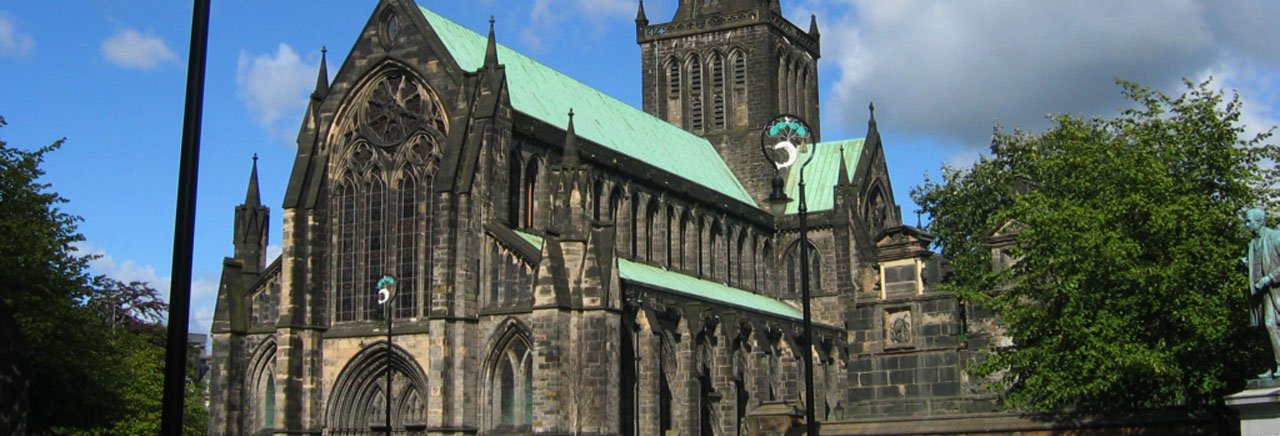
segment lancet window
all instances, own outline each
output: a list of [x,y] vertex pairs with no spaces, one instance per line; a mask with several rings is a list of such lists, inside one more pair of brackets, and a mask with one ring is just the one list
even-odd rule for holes
[[494,353],[489,362],[490,368],[488,376],[490,408],[489,424],[492,429],[502,431],[528,431],[533,423],[533,386],[532,355],[527,339],[521,334],[512,332],[501,344],[499,349]]
[[[801,268],[803,268],[801,261],[800,248],[800,243],[798,242],[789,249],[786,255],[785,263],[787,270],[787,290],[792,294],[798,294],[801,290]],[[820,271],[821,257],[813,243],[806,241],[808,248],[809,274],[810,291],[816,290],[821,288],[821,276]]]
[[703,106],[703,77],[702,64],[700,58],[695,55],[688,60],[689,80],[690,85],[689,96],[690,96],[691,126],[694,130],[699,130],[703,128],[704,117]]
[[487,299],[489,306],[504,306],[525,305],[531,303],[531,292],[533,277],[533,267],[525,262],[518,256],[493,242],[490,247],[488,264]]

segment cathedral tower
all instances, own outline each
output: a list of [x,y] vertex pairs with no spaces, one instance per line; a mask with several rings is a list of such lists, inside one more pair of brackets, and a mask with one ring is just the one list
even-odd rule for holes
[[818,29],[813,19],[807,32],[782,17],[778,0],[680,0],[678,8],[671,22],[650,25],[641,1],[636,17],[637,41],[641,47],[643,107],[646,112],[709,140],[758,202],[767,196],[773,170],[759,152],[758,135],[764,123],[779,114],[788,113],[804,118],[813,129],[817,141],[819,132],[817,62],[820,55]]

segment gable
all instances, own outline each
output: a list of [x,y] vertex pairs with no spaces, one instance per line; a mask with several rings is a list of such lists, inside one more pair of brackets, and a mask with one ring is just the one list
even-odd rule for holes
[[[575,131],[578,136],[754,207],[756,203],[707,140],[665,122],[517,52],[499,43],[498,59],[505,67],[511,104],[514,110],[561,129],[567,129],[568,119],[563,115],[571,109],[575,112]],[[450,54],[462,69],[472,71],[482,67],[487,38],[422,7],[418,7]]]

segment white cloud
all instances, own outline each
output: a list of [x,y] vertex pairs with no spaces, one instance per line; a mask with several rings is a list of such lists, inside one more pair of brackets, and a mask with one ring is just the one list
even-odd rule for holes
[[532,50],[543,50],[545,46],[547,36],[562,33],[565,29],[561,26],[566,20],[584,21],[592,25],[596,32],[602,32],[605,25],[617,25],[611,18],[619,16],[628,16],[636,13],[637,4],[629,0],[534,0],[531,5],[530,15],[528,21],[529,25],[520,32],[520,40]]
[[4,56],[16,58],[24,58],[30,55],[35,50],[35,41],[31,36],[20,32],[10,17],[4,14],[0,13],[0,56]]
[[163,63],[178,62],[178,57],[160,37],[152,35],[144,35],[135,30],[126,28],[119,31],[101,43],[101,51],[108,61],[120,67],[144,70],[151,70]]
[[[136,281],[145,282],[158,291],[165,302],[169,301],[171,292],[171,276],[161,276],[152,265],[141,265],[131,259],[118,260],[104,250],[85,243],[79,243],[74,247],[80,255],[96,255],[97,257],[89,262],[90,272],[95,275],[102,275],[126,283]],[[218,279],[211,277],[197,277],[192,281],[188,329],[190,333],[209,334],[218,291]]]
[[268,244],[266,252],[266,262],[269,264],[273,262],[278,257],[282,254],[282,246],[273,244]]
[[274,54],[251,55],[242,49],[239,57],[236,76],[239,96],[255,119],[274,136],[278,137],[287,143],[292,143],[291,133],[295,133],[306,106],[309,93],[313,88],[318,64],[304,62],[289,45],[281,43]]
[[986,0],[959,3],[934,0],[891,2],[860,0],[821,3],[805,0],[792,7],[817,12],[823,36],[824,74],[837,74],[827,107],[830,119],[844,126],[865,124],[867,101],[876,101],[878,120],[894,120],[898,134],[944,138],[967,147],[987,147],[993,121],[1011,128],[1022,127],[1033,130],[1047,126],[1044,116],[1053,112],[1077,115],[1108,114],[1126,105],[1114,79],[1130,80],[1172,93],[1181,93],[1181,80],[1213,69],[1224,84],[1240,90],[1246,102],[1246,119],[1257,123],[1274,118],[1275,90],[1263,98],[1251,95],[1275,80],[1279,58],[1273,43],[1280,33],[1263,18],[1280,12],[1280,3],[1241,1],[1237,8],[1210,6],[1191,0],[1167,1],[1156,7],[1144,2],[1114,2],[1095,0],[1075,2],[1022,2]]

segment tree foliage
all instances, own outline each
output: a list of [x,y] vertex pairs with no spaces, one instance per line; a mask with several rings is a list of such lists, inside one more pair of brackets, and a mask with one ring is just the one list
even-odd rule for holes
[[[16,363],[30,369],[28,429],[31,433],[86,434],[157,434],[163,379],[164,330],[160,323],[168,309],[157,291],[143,282],[123,283],[104,277],[90,277],[86,263],[92,258],[79,254],[73,245],[84,240],[75,227],[82,219],[59,209],[67,201],[39,180],[45,173],[40,167],[47,155],[60,147],[64,140],[30,151],[14,148],[0,139],[0,312],[8,312],[17,328],[17,344],[26,348],[23,356],[30,361]],[[188,419],[200,425],[204,410],[198,396],[189,405]]]
[[[955,271],[946,287],[966,299],[994,309],[1014,346],[994,349],[973,371],[998,381],[1012,406],[1041,410],[1105,411],[1179,405],[1210,406],[1264,367],[1264,340],[1248,327],[1244,293],[1249,288],[1240,261],[1249,237],[1238,214],[1275,193],[1264,177],[1279,154],[1276,146],[1263,144],[1270,133],[1244,139],[1238,95],[1228,99],[1208,83],[1188,83],[1185,94],[1175,97],[1122,81],[1123,93],[1136,105],[1111,119],[1054,116],[1052,128],[1040,134],[995,130],[990,155],[967,168],[943,168],[943,183],[928,181],[912,190],[913,199],[934,218],[928,229]],[[994,273],[987,239],[991,232],[1010,221],[1024,225],[1010,254],[1018,260],[1011,268]]]

